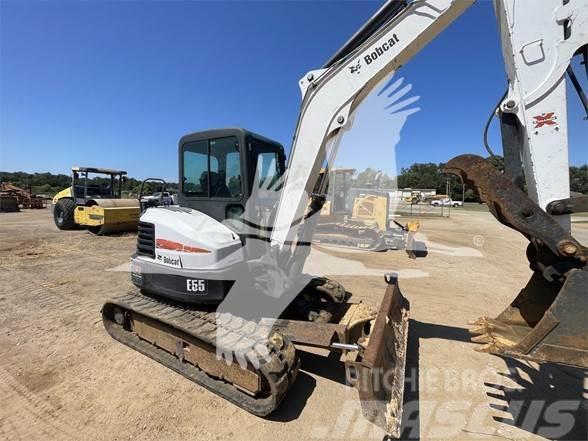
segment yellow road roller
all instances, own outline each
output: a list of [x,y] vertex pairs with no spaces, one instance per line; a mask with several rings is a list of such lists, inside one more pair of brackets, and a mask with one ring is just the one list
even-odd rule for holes
[[[53,213],[56,226],[62,230],[68,230],[86,228],[92,233],[98,235],[117,233],[128,231],[136,231],[140,214],[140,205],[138,199],[122,199],[122,184],[126,179],[126,171],[87,167],[72,167],[72,185],[56,194],[53,200]],[[103,175],[103,177],[93,175]]]

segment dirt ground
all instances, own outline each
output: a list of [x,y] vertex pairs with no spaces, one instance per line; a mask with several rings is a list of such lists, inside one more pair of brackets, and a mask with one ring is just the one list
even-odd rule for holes
[[[317,351],[302,353],[301,374],[279,409],[266,420],[252,416],[151,360],[112,340],[101,327],[100,308],[105,299],[130,287],[129,274],[122,271],[135,247],[135,234],[97,238],[84,231],[60,232],[53,224],[50,209],[0,214],[0,440],[92,439],[232,440],[381,439],[381,434],[362,419],[354,390],[346,385],[341,363]],[[467,322],[483,315],[495,316],[505,307],[529,278],[524,237],[498,224],[486,211],[453,210],[450,218],[423,218],[421,239],[428,245],[427,257],[409,261],[404,252],[356,253],[327,250],[313,250],[307,270],[334,276],[358,299],[377,307],[385,290],[382,273],[392,271],[399,273],[401,290],[411,303],[403,438],[506,439],[550,438],[555,439],[586,439],[586,393],[583,371],[549,365],[539,366],[473,351],[476,345],[469,341]],[[588,244],[588,222],[573,223],[578,240]]]

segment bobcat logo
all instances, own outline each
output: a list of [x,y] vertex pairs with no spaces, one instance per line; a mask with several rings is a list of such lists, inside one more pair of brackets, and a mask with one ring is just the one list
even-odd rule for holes
[[349,66],[351,74],[352,73],[360,74],[361,66],[361,61],[359,58],[356,65]]

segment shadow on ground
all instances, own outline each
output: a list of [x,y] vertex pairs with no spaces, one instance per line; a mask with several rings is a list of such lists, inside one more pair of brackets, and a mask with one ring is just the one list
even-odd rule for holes
[[[549,439],[562,440],[586,440],[588,435],[588,399],[588,391],[584,385],[586,373],[579,369],[545,363],[535,367],[528,363],[513,359],[502,357],[506,365],[506,371],[498,374],[504,377],[506,383],[515,382],[512,388],[501,384],[486,383],[488,397],[495,402],[488,405],[496,412],[506,416],[493,416],[494,420]],[[419,401],[420,397],[419,380],[420,362],[419,355],[420,339],[437,338],[463,342],[470,342],[470,333],[465,329],[410,320],[404,398],[404,411],[401,430],[401,440],[420,440],[420,414]]]
[[[560,440],[585,440],[588,433],[587,419],[588,411],[588,401],[582,397],[588,393],[584,386],[584,371],[551,364],[544,364],[534,367],[524,362],[503,357],[507,370],[498,374],[505,378],[507,384],[516,383],[512,388],[501,384],[486,383],[488,397],[493,401],[489,405],[495,412],[493,419],[500,423],[509,425],[546,438]],[[420,364],[419,352],[421,339],[435,338],[470,343],[470,335],[467,329],[410,320],[407,351],[405,385],[401,431],[401,440],[419,440],[421,437],[419,372]],[[316,382],[311,373],[341,384],[346,384],[344,364],[339,360],[341,354],[331,353],[328,357],[311,352],[299,351],[302,366],[305,372],[299,372],[295,387],[288,393],[286,406],[282,405],[268,418],[275,421],[287,422],[298,418],[316,386]]]
[[308,399],[312,393],[316,386],[316,380],[305,372],[299,371],[295,381],[295,386],[289,390],[286,397],[280,406],[271,414],[266,418],[271,421],[286,422],[296,420],[300,415],[305,406]]
[[335,382],[342,384],[346,384],[344,364],[340,360],[340,354],[332,352],[327,356],[323,356],[318,354],[302,350],[298,350],[300,361],[301,369],[298,373],[295,384],[288,393],[285,399],[288,404],[282,405],[267,418],[274,421],[286,422],[294,420],[298,418],[305,406],[308,399],[312,393],[316,386],[316,381],[308,372]]
[[504,378],[514,382],[515,386],[511,387],[500,384],[484,383],[488,388],[487,395],[498,402],[490,404],[491,408],[508,416],[494,416],[494,420],[504,424],[511,425],[546,438],[558,440],[585,440],[588,436],[588,401],[585,397],[588,392],[584,384],[586,374],[583,370],[546,363],[536,367],[524,362],[507,358],[503,358],[509,371],[500,373]]
[[420,394],[419,377],[420,367],[420,361],[419,352],[421,339],[436,338],[464,342],[470,342],[469,332],[463,328],[434,324],[410,319],[409,324],[404,397],[403,400],[403,415],[401,427],[401,439],[406,440],[416,440],[420,439],[420,410],[419,406]]

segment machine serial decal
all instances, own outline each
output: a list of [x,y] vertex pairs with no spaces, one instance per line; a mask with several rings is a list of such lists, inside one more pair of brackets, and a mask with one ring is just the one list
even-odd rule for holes
[[181,243],[165,239],[159,239],[159,237],[156,241],[156,248],[175,251],[180,251],[190,253],[210,253],[210,251],[202,248],[194,247],[182,244]]
[[397,43],[400,41],[396,34],[392,34],[394,35],[386,42],[381,45],[376,47],[374,51],[369,54],[364,56],[365,61],[368,65],[374,61],[390,49]]
[[550,112],[548,113],[544,113],[540,115],[534,116],[533,117],[535,126],[534,127],[535,129],[540,128],[546,125],[549,126],[556,126],[558,125],[557,121],[556,123],[557,117],[554,112]]

